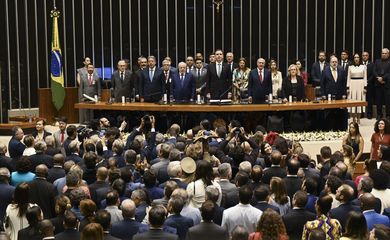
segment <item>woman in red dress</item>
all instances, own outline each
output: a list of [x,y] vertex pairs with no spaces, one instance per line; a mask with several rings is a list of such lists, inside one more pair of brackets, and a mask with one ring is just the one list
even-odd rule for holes
[[375,133],[372,134],[371,141],[372,142],[370,158],[374,160],[379,160],[378,154],[378,150],[380,146],[381,145],[385,145],[390,147],[390,124],[388,120],[384,119],[381,119],[376,121],[374,129]]

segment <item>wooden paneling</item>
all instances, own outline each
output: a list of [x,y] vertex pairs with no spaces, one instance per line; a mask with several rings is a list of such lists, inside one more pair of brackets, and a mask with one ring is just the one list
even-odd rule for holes
[[174,112],[241,112],[264,111],[278,111],[301,110],[316,110],[338,108],[342,108],[358,106],[366,106],[367,102],[363,101],[345,100],[337,100],[332,102],[321,102],[317,103],[309,102],[303,102],[280,104],[260,104],[234,105],[210,105],[206,104],[202,105],[194,104],[171,104],[163,105],[155,103],[129,103],[123,104],[119,103],[109,104],[105,102],[91,103],[79,103],[75,104],[75,108],[82,109],[107,110],[130,111],[151,111]]
[[56,117],[66,116],[69,123],[78,123],[78,119],[79,111],[73,107],[78,101],[78,88],[71,87],[69,88],[65,88],[65,98],[64,105],[58,112],[55,108],[52,102],[52,98],[51,89],[47,88],[42,88],[38,89],[39,103],[39,116],[47,119],[47,122],[50,124],[54,122]]

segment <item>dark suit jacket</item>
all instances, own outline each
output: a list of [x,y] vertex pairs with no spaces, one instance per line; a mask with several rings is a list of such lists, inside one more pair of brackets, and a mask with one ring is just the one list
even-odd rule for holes
[[[318,86],[320,85],[320,81],[322,76],[322,73],[320,68],[320,64],[317,60],[317,62],[313,63],[311,70],[311,74],[310,75],[312,80],[312,84],[316,86]],[[325,62],[324,66],[324,70],[326,66],[329,66],[329,63]]]
[[[39,233],[39,229],[37,228],[31,228],[30,226],[26,228],[24,228],[18,231],[18,240],[42,240],[43,236]],[[33,233],[32,234],[32,235],[29,234]]]
[[188,230],[190,227],[194,226],[194,223],[192,219],[188,217],[185,217],[179,214],[175,214],[168,217],[165,221],[165,223],[166,225],[177,229],[177,233],[180,239],[183,240],[184,240]]
[[315,214],[310,212],[303,209],[294,209],[282,217],[286,228],[287,234],[292,240],[297,239],[301,239],[302,235],[303,228],[307,221],[311,221],[315,219],[316,215]]
[[75,154],[71,154],[65,157],[65,162],[66,162],[70,160],[74,161],[77,165],[79,162],[82,162],[82,159],[79,155]]
[[113,234],[109,233],[106,233],[105,231],[103,238],[103,240],[120,240],[120,238],[117,238],[111,235]]
[[367,85],[368,87],[372,87],[374,86],[376,81],[375,82],[374,75],[374,64],[372,62],[368,62],[366,65],[367,69]]
[[377,59],[374,64],[373,69],[373,74],[375,85],[375,86],[380,87],[384,86],[378,82],[376,78],[381,76],[384,77],[385,82],[385,86],[386,88],[390,88],[390,61],[389,59],[383,62],[381,59]]
[[62,167],[58,167],[54,166],[54,167],[48,170],[48,174],[47,179],[48,182],[52,183],[56,180],[60,178],[65,177],[65,171]]
[[334,79],[332,74],[331,67],[326,67],[323,72],[321,80],[321,95],[326,96],[327,98],[328,94],[335,95],[337,100],[338,99],[342,99],[342,95],[346,95],[346,85],[347,84],[345,72],[341,69],[337,67],[337,83]]
[[338,66],[342,69],[343,69],[346,75],[348,74],[348,70],[349,66],[353,64],[351,61],[347,60],[347,62],[345,66],[345,68],[343,68],[343,63],[341,59],[339,59]]
[[302,182],[301,178],[300,178],[296,176],[286,176],[284,179],[285,184],[287,191],[287,193],[291,200],[292,198],[293,200],[293,196],[297,191],[301,190]]
[[0,195],[0,219],[3,220],[4,218],[7,206],[12,202],[15,188],[14,186],[4,183],[0,183],[0,190],[1,188]]
[[171,86],[171,92],[176,102],[177,101],[187,101],[187,103],[190,99],[195,100],[195,79],[194,79],[192,74],[190,73],[185,73],[183,82],[180,78],[180,73],[174,73],[176,74],[172,74],[171,79],[172,79]]
[[44,215],[44,218],[47,219],[53,218],[55,215],[55,202],[56,190],[53,184],[48,182],[45,179],[37,178],[30,182],[29,183],[29,195],[30,203],[35,203],[40,206]]
[[195,80],[195,83],[196,89],[200,91],[199,94],[204,95],[205,95],[206,90],[207,78],[207,69],[203,67],[200,71],[199,77],[198,74],[198,70],[196,67],[193,71],[192,69],[192,74]]
[[125,220],[113,223],[111,227],[111,235],[117,238],[119,238],[123,240],[128,240],[132,239],[134,235],[138,233],[141,223],[131,219],[125,219]]
[[141,74],[142,78],[140,82],[140,98],[144,98],[145,102],[157,102],[161,100],[163,92],[164,92],[164,75],[162,70],[156,67],[155,67],[152,81],[149,77],[150,69],[148,68],[144,69]]
[[0,168],[5,167],[3,168],[7,168],[10,172],[13,172],[15,168],[15,166],[12,160],[13,159],[9,157],[4,155],[0,154]]
[[360,207],[357,206],[352,204],[352,202],[348,202],[348,203],[341,204],[339,207],[332,209],[331,209],[329,213],[331,218],[334,218],[338,220],[343,228],[344,229],[345,229],[346,221],[348,217],[348,213],[351,211],[361,212]]
[[12,137],[9,143],[8,148],[9,154],[10,156],[14,161],[18,159],[22,156],[24,151],[26,147],[22,142],[18,140],[14,137]]
[[212,222],[201,222],[201,223],[189,229],[186,236],[186,240],[196,240],[203,239],[222,240],[227,240],[229,239],[229,235],[227,231],[223,228]]
[[293,85],[289,77],[284,78],[282,84],[282,98],[288,98],[290,95],[297,98],[297,101],[300,101],[305,98],[305,91],[303,78],[301,76],[297,76],[297,81],[298,87],[297,85],[296,95],[293,95],[292,92],[292,87]]
[[256,68],[252,70],[251,71],[248,78],[248,96],[253,98],[252,99],[253,103],[264,103],[266,99],[265,97],[266,95],[268,96],[271,92],[272,94],[272,80],[270,71],[268,69],[264,69],[264,73],[262,77],[263,80],[261,84],[259,77],[259,73],[258,68]]
[[56,235],[63,232],[64,230],[64,228],[63,223],[64,219],[63,215],[58,215],[54,218],[50,219],[50,220],[55,228],[54,230],[54,234]]
[[63,232],[56,235],[55,234],[55,239],[57,240],[61,240],[80,239],[81,235],[77,230],[73,229],[67,229],[63,231]]
[[222,69],[219,77],[218,78],[216,66],[217,67],[216,63],[211,63],[208,65],[207,76],[207,80],[206,93],[210,93],[211,99],[226,99],[232,85],[232,72],[231,72],[229,67],[226,62],[222,62]]
[[[44,131],[43,138],[44,139],[48,136],[53,134],[49,132],[48,133],[45,129]],[[31,133],[34,138],[36,138],[36,137],[38,134],[39,133],[35,130]]]
[[265,184],[270,184],[270,181],[272,177],[277,176],[275,177],[285,178],[287,175],[287,171],[279,166],[272,166],[269,168],[264,170],[264,173],[262,178],[262,182],[267,183]]
[[32,164],[31,165],[31,172],[34,172],[35,174],[35,169],[37,165],[43,164],[47,166],[48,168],[52,168],[53,166],[53,157],[44,153],[40,152],[37,153],[32,155],[31,154],[30,159]]
[[[379,213],[380,215],[381,211],[381,201],[380,199],[375,197],[375,206],[374,208],[375,212]],[[356,206],[361,207],[361,203],[359,198],[354,198],[356,199],[352,200],[352,204]]]
[[230,63],[231,64],[227,63],[227,64],[229,67],[232,73],[236,68],[237,68],[239,67],[238,63],[234,62]]
[[118,70],[112,74],[111,83],[111,85],[114,90],[113,94],[116,100],[116,102],[121,102],[121,97],[123,96],[127,97],[131,97],[134,87],[134,79],[132,76],[132,72],[129,70],[125,70],[124,73],[124,77],[123,82],[120,78],[120,71]]
[[280,214],[280,209],[277,207],[266,202],[258,202],[252,206],[264,212],[267,208],[269,208],[275,211],[279,214]]
[[167,233],[163,231],[160,229],[150,229],[150,230],[144,233],[135,235],[133,238],[133,240],[177,240],[179,239],[178,236],[170,233]]
[[104,199],[106,198],[106,194],[111,190],[111,187],[109,183],[107,182],[97,181],[90,185],[89,184],[89,188],[92,200],[94,200],[98,207],[100,206],[100,202]]

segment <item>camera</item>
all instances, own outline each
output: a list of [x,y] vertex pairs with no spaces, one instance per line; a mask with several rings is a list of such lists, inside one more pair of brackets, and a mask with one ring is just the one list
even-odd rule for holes
[[241,131],[240,128],[236,127],[234,130],[234,133],[237,137],[240,133],[241,135]]
[[89,128],[90,127],[80,125],[79,127],[78,125],[76,132],[77,130],[78,140],[82,143],[85,138],[89,138],[91,134],[93,131],[93,129]]

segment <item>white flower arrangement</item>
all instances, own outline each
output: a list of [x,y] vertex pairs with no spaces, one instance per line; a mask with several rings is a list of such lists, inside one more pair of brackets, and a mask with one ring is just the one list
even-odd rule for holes
[[290,140],[303,142],[306,141],[323,141],[336,140],[340,140],[348,133],[345,131],[330,131],[326,132],[322,131],[317,131],[319,132],[295,132],[285,133],[279,134],[283,137]]

